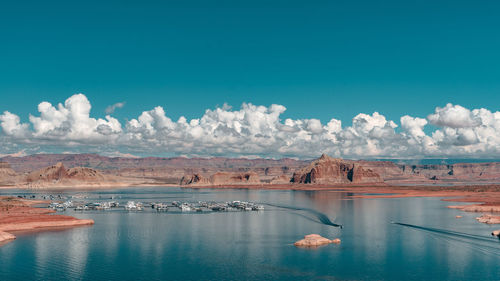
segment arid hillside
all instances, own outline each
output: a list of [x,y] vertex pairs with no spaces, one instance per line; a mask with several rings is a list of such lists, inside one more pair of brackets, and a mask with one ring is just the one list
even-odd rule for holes
[[482,163],[461,163],[450,165],[414,165],[398,164],[388,161],[349,160],[329,157],[326,154],[315,160],[298,160],[286,158],[277,160],[272,159],[216,158],[186,158],[182,157],[168,158],[155,157],[139,158],[107,157],[94,154],[41,154],[22,157],[0,157],[0,185],[5,186],[41,186],[71,184],[84,185],[88,182],[95,186],[104,182],[113,185],[154,184],[192,185],[257,184],[331,184],[335,185],[383,183],[394,185],[484,184],[500,182],[500,162]]

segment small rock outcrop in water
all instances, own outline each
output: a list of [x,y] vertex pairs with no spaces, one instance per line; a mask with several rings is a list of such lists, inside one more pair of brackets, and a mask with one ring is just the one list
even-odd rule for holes
[[292,178],[292,182],[299,183],[331,184],[362,183],[378,183],[383,182],[382,178],[376,173],[369,169],[364,169],[360,164],[340,159],[330,157],[324,153],[320,158],[314,161],[306,167],[294,173]]
[[500,216],[496,216],[490,215],[485,214],[480,217],[477,217],[476,220],[483,223],[490,224],[500,224]]
[[492,232],[492,236],[498,236],[496,237],[500,238],[500,230],[496,230]]
[[316,247],[324,245],[333,243],[338,244],[340,244],[340,239],[335,239],[331,240],[321,236],[317,234],[309,234],[304,237],[304,239],[302,239],[294,243],[295,246],[300,247]]

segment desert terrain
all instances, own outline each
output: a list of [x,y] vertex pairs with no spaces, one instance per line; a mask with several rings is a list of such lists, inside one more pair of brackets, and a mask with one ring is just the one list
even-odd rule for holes
[[[311,161],[288,159],[274,160],[270,159],[218,158],[163,158],[157,157],[133,158],[108,157],[92,154],[40,154],[22,157],[0,157],[0,187],[5,188],[48,189],[102,188],[134,186],[179,186],[193,188],[240,188],[263,189],[324,190],[332,190],[353,192],[353,197],[446,197],[442,200],[461,202],[462,205],[453,205],[449,207],[480,214],[478,221],[486,223],[500,223],[500,162],[480,163],[466,163],[435,165],[417,165],[399,164],[389,161],[346,160],[323,155],[319,158]],[[471,203],[464,206],[464,202]]]

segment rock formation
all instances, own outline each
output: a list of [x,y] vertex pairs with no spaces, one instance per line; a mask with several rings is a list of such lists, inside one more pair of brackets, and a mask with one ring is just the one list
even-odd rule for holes
[[500,216],[496,216],[485,214],[481,216],[476,218],[476,220],[482,223],[491,224],[500,224]]
[[27,177],[27,182],[34,182],[41,181],[45,182],[58,181],[69,178],[69,176],[66,169],[63,164],[60,162],[55,165],[44,168],[37,171],[31,172]]
[[[315,161],[299,160],[286,158],[277,160],[269,159],[248,159],[215,157],[211,158],[159,157],[131,158],[102,156],[94,154],[40,154],[21,157],[0,156],[0,186],[9,186],[22,185],[27,182],[34,186],[66,181],[68,176],[74,180],[93,182],[103,181],[101,177],[118,178],[123,181],[112,185],[129,183],[140,184],[187,184],[194,185],[255,184],[288,184],[289,180],[296,183],[331,184],[357,184],[361,185],[383,182],[390,185],[402,185],[427,184],[438,185],[442,183],[459,185],[467,183],[482,184],[497,184],[500,180],[500,162],[482,163],[468,163],[429,165],[416,165],[400,164],[390,161],[347,160],[331,158],[325,155]],[[86,167],[74,170],[72,175],[64,175],[71,172],[66,168],[75,168]],[[249,179],[245,174],[251,174]],[[254,180],[256,174],[259,180]]]
[[283,174],[284,175],[277,176],[273,178],[270,182],[272,184],[286,184],[290,183],[291,180],[290,177],[287,176]]
[[[103,174],[137,179],[143,181],[171,184],[178,184],[184,175],[200,174],[207,178],[218,172],[239,173],[256,172],[262,182],[268,183],[276,179],[283,183],[278,177],[285,175],[291,179],[293,172],[306,174],[310,171],[300,172],[302,168],[310,166],[311,162],[307,160],[298,160],[286,158],[277,160],[269,159],[252,159],[216,157],[208,158],[195,158],[175,157],[171,158],[157,157],[133,158],[100,156],[95,154],[39,154],[21,157],[1,156],[0,161],[9,163],[12,168],[2,168],[8,164],[0,164],[0,184],[13,185],[5,181],[6,177],[11,182],[17,177],[11,175],[14,170],[18,175],[42,169],[48,166],[54,166],[59,162],[63,163],[65,167],[86,167],[99,170]],[[341,167],[337,167],[338,173],[340,177],[335,180],[321,179],[317,173],[328,172],[319,168],[312,174],[318,182],[325,181],[329,184],[333,182],[339,184],[352,183],[365,183],[378,182],[376,174],[386,183],[395,185],[406,184],[439,184],[443,182],[455,184],[468,183],[488,183],[495,184],[500,181],[500,162],[480,163],[435,164],[419,164],[415,165],[401,164],[391,161],[374,161],[360,160],[356,161],[337,159]],[[301,182],[300,178],[295,177],[296,182]],[[307,176],[301,181],[308,181]],[[374,174],[369,174],[370,169]]]
[[0,162],[0,183],[7,184],[12,184],[15,182],[15,178],[17,175],[15,171],[10,167],[9,163],[4,162]]
[[347,161],[340,159],[330,157],[324,153],[320,158],[314,161],[306,167],[294,173],[292,178],[292,182],[299,183],[330,184],[362,183],[379,183],[383,181],[378,174],[369,169],[365,169],[360,165],[351,161]]
[[184,176],[181,180],[181,185],[227,185],[250,184],[260,184],[261,182],[258,174],[254,172],[239,173],[223,172],[218,172],[211,175],[208,179],[198,174],[194,174],[190,176]]
[[496,236],[500,238],[500,230],[496,230],[492,232],[492,236]]
[[29,173],[25,178],[26,185],[29,187],[34,188],[68,185],[77,185],[75,186],[84,185],[104,185],[111,180],[111,176],[106,176],[94,169],[83,167],[77,167],[66,169],[62,163],[58,163],[55,165],[51,166]]
[[317,234],[309,234],[304,237],[304,239],[302,239],[294,243],[295,246],[300,247],[317,247],[331,243],[340,244],[340,239],[335,239],[331,240],[321,236]]
[[67,170],[68,177],[71,179],[85,181],[102,181],[106,180],[105,176],[98,171],[94,169],[83,167],[75,167]]
[[180,184],[183,185],[191,185],[200,184],[198,185],[205,184],[211,184],[209,179],[202,176],[203,175],[198,174],[195,174],[191,175],[186,175],[181,178]]
[[234,184],[259,184],[260,180],[258,174],[253,172],[243,173],[235,173],[221,172],[217,172],[210,177],[210,181],[213,185]]

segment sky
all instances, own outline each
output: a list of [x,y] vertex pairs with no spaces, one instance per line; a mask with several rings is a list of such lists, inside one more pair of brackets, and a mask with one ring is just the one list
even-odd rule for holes
[[[0,154],[55,152],[87,152],[149,156],[210,156],[311,157],[325,152],[342,157],[411,157],[500,157],[500,32],[500,3],[496,1],[208,1],[184,0],[180,1],[12,1],[0,4],[0,136],[2,143]],[[42,102],[49,102],[58,113]]]

